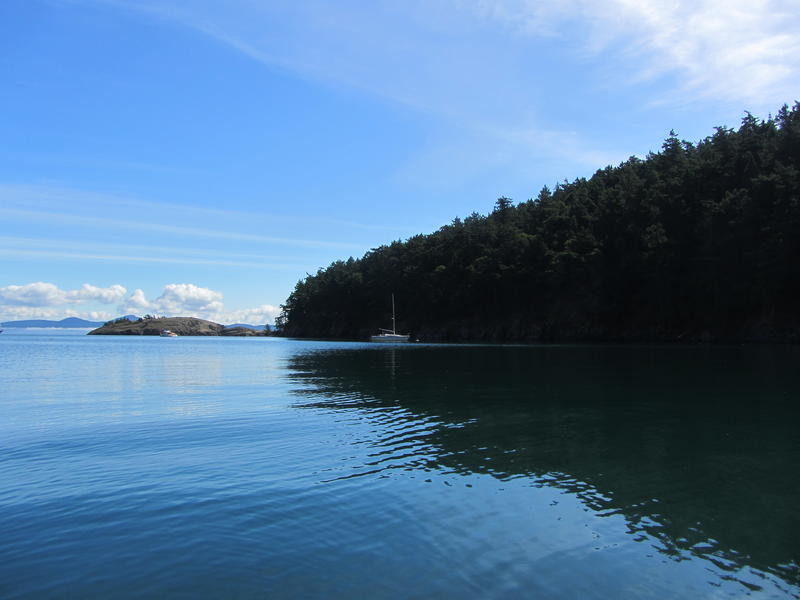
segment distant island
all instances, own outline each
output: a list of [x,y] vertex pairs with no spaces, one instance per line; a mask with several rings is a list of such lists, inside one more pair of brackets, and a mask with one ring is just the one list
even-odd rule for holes
[[88,335],[124,335],[157,336],[164,330],[168,330],[180,336],[219,336],[244,337],[265,336],[269,332],[264,328],[258,330],[239,325],[233,326],[227,326],[206,320],[192,317],[155,317],[148,315],[133,321],[126,317],[124,317],[108,322],[88,333]]
[[784,105],[775,116],[761,121],[747,112],[738,130],[721,127],[697,144],[679,139],[672,131],[658,152],[598,170],[593,176],[543,188],[536,197],[517,204],[502,196],[488,215],[471,214],[433,232],[374,248],[361,257],[337,261],[298,282],[275,323],[284,336],[326,338],[365,338],[391,322],[391,294],[397,299],[397,328],[422,340],[553,341],[678,341],[683,342],[800,341],[800,102],[791,107]]
[[272,328],[268,325],[253,325],[241,323],[226,325],[191,317],[174,317],[170,318],[147,316],[126,315],[107,322],[98,322],[72,317],[59,320],[45,320],[41,319],[9,321],[0,324],[0,329],[7,328],[89,329],[94,329],[88,334],[99,335],[159,335],[162,329],[168,329],[180,335],[257,336],[271,334]]
[[256,325],[241,323],[237,323],[233,324],[225,325],[226,328],[230,329],[239,327],[244,328],[251,329],[259,331],[266,330],[268,331],[272,329],[269,324]]
[[94,328],[103,325],[103,322],[94,322],[74,317],[70,317],[58,321],[52,320],[28,320],[6,321],[2,323],[2,328],[63,328],[67,329],[80,328]]

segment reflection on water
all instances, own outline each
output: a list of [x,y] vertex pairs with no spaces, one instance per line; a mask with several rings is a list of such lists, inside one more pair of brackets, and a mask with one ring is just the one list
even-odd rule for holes
[[0,598],[160,598],[553,598],[576,599],[792,598],[800,596],[798,576],[798,395],[798,348],[403,346],[250,338],[127,338],[2,334],[0,350]]
[[288,364],[298,407],[348,412],[372,425],[369,436],[352,442],[370,447],[361,465],[342,477],[370,476],[395,470],[491,476],[502,481],[524,478],[537,485],[566,491],[596,516],[624,518],[625,539],[676,563],[699,558],[711,575],[711,587],[735,580],[743,592],[763,590],[797,595],[800,588],[800,523],[796,504],[800,494],[798,411],[799,380],[795,370],[800,350],[788,347],[624,347],[550,346],[546,347],[416,346],[312,351],[292,355]]

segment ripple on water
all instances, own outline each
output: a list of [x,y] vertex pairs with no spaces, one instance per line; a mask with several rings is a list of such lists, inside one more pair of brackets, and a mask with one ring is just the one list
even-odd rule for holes
[[[639,598],[798,597],[796,471],[787,467],[798,454],[794,415],[780,399],[796,384],[780,355],[749,361],[725,349],[726,374],[734,363],[733,382],[691,371],[690,362],[712,367],[718,356],[691,353],[686,359],[664,351],[599,348],[411,348],[389,352],[359,345],[301,342],[266,344],[181,340],[183,347],[132,340],[74,341],[59,349],[46,339],[34,345],[16,344],[15,374],[0,362],[0,382],[11,395],[0,400],[10,419],[0,425],[0,597],[458,597]],[[759,406],[771,409],[757,418],[741,406],[755,389]],[[121,384],[127,368],[137,376]],[[71,353],[60,365],[52,357]],[[769,377],[756,369],[769,364]]]

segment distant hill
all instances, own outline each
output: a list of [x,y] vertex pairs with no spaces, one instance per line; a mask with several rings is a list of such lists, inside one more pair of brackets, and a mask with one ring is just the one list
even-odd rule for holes
[[253,325],[249,324],[235,323],[237,324],[225,325],[225,329],[239,328],[243,328],[250,329],[258,331],[264,331],[266,327],[267,331],[270,328],[266,325]]
[[59,321],[49,320],[30,320],[8,321],[2,323],[2,327],[7,328],[26,328],[30,327],[51,328],[95,328],[103,325],[103,322],[95,322],[73,317],[69,317]]

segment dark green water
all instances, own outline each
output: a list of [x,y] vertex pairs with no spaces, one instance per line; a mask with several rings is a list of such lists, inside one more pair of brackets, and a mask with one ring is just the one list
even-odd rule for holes
[[[427,451],[414,467],[469,475],[484,474],[501,480],[520,479],[569,493],[598,517],[622,516],[626,535],[614,544],[641,543],[648,558],[676,563],[694,559],[706,560],[712,586],[724,581],[739,581],[742,593],[757,590],[767,572],[786,582],[785,590],[797,593],[800,551],[800,416],[797,348],[568,346],[540,347],[448,347],[408,351],[401,349],[306,353],[293,358],[290,365],[314,399],[307,405],[353,411],[399,408],[407,410],[410,426],[421,419],[438,425],[414,442],[425,441]],[[595,551],[610,550],[598,535]]]
[[0,340],[3,425],[0,466],[0,592],[3,597],[208,597],[785,598],[800,597],[800,408],[800,349],[795,347],[467,346],[401,346],[249,339],[129,340],[55,336],[20,336]]

